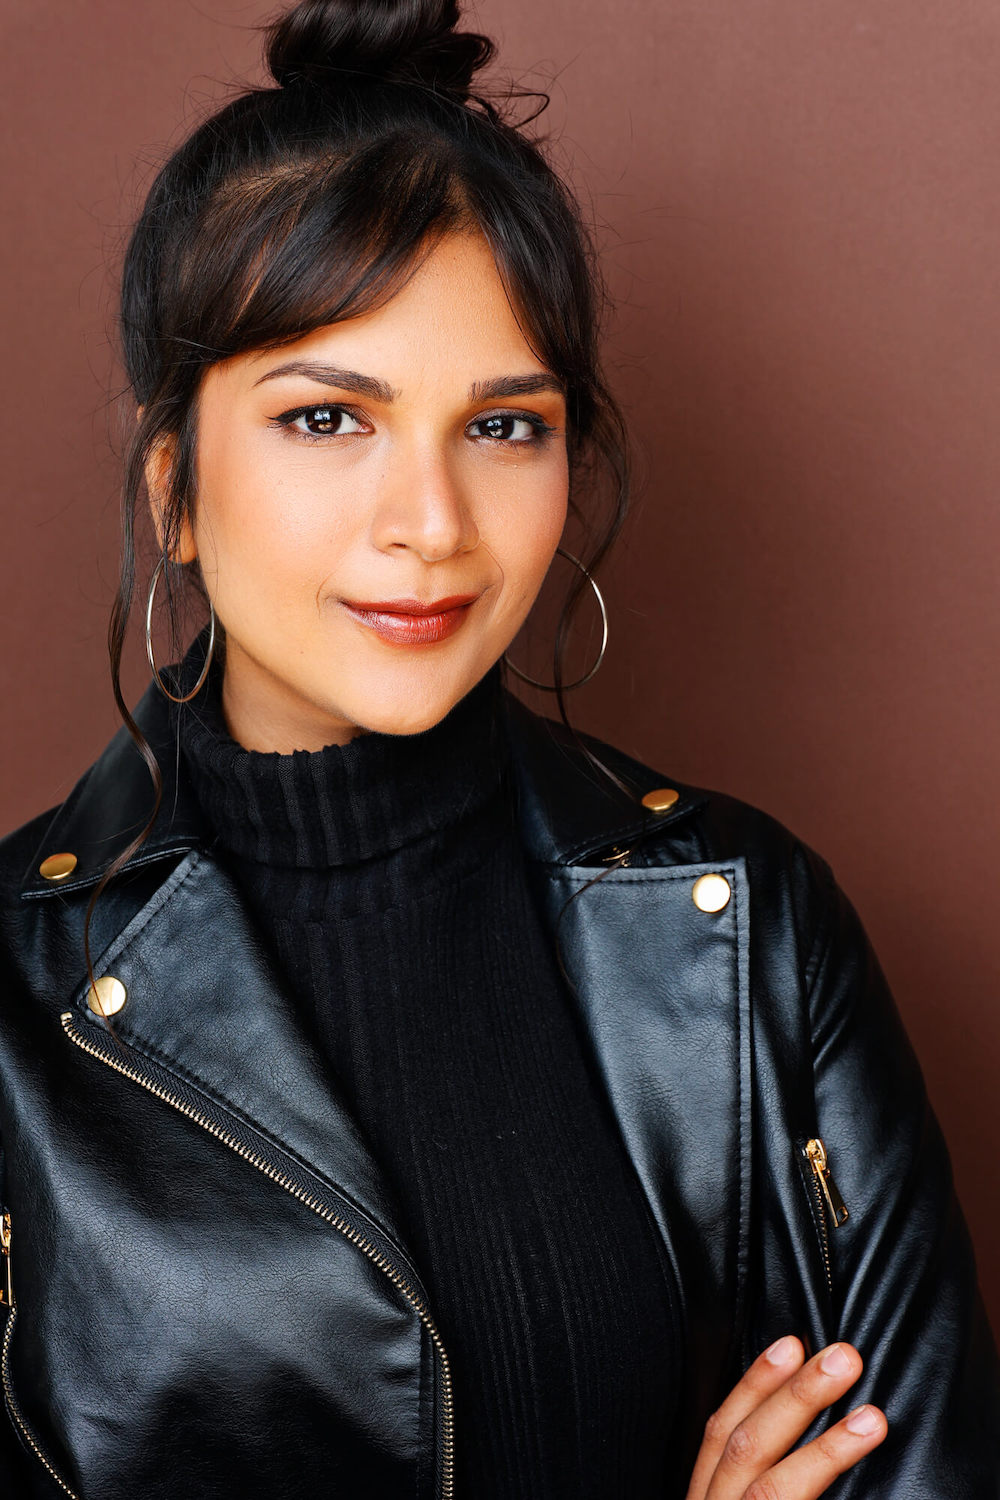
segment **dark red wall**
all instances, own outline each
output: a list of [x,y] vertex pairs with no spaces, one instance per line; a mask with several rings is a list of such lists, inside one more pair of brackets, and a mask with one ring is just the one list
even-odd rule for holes
[[[1000,1242],[992,1107],[1000,1055],[1000,921],[996,920],[1000,725],[997,474],[1000,317],[996,287],[1000,210],[995,171],[1000,113],[1000,25],[988,0],[949,4],[715,0],[488,0],[475,15],[502,40],[507,66],[552,80],[554,148],[598,224],[617,307],[606,342],[613,379],[631,417],[645,475],[643,496],[607,581],[613,632],[605,669],[576,700],[577,721],[684,779],[725,789],[765,806],[826,854],[865,918],[914,1039],[950,1143],[995,1322],[1000,1325]],[[4,3],[2,26],[5,82],[2,407],[6,431],[1,610],[2,776],[0,826],[11,826],[62,797],[115,725],[102,647],[115,566],[117,369],[110,344],[116,262],[137,198],[156,163],[234,75],[253,76],[258,44],[251,28],[274,8],[255,0],[93,0]]]

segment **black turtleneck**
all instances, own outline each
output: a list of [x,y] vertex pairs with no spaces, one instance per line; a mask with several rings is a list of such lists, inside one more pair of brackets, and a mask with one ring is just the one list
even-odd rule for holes
[[500,667],[496,665],[440,723],[418,736],[362,734],[346,745],[286,755],[245,751],[229,737],[222,714],[218,668],[182,717],[182,747],[218,850],[241,886],[339,1087],[395,1193],[405,1236],[451,1360],[455,1388],[456,1494],[464,1500],[651,1500],[666,1490],[676,1370],[661,1242],[620,1136],[530,887],[515,819]]

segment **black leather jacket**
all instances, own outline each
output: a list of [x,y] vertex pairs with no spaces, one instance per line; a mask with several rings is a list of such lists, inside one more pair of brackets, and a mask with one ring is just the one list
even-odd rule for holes
[[[191,791],[177,776],[166,705],[151,687],[138,714],[167,774],[162,813],[141,853],[96,905],[94,971],[126,986],[114,1039],[87,1006],[82,921],[97,876],[146,820],[149,774],[123,732],[57,810],[0,843],[0,1140],[15,1309],[4,1309],[3,1380],[8,1419],[0,1436],[0,1494],[90,1500],[274,1500],[359,1493],[376,1500],[442,1500],[453,1493],[454,1395],[445,1347],[378,1167],[301,1031],[232,882],[208,853]],[[885,1500],[978,1500],[1000,1494],[1000,1429],[996,1361],[944,1147],[883,977],[855,913],[822,860],[770,817],[728,796],[684,786],[670,810],[654,816],[609,790],[558,728],[509,698],[521,824],[539,894],[556,932],[593,1052],[676,1275],[683,1436],[663,1495],[682,1495],[705,1419],[743,1367],[770,1339],[794,1330],[813,1348],[840,1336],[858,1346],[867,1369],[848,1401],[875,1400],[889,1416],[889,1440],[829,1494]],[[663,776],[604,745],[601,754],[641,795],[664,784]],[[43,857],[69,850],[79,863],[59,882],[38,873]],[[834,1225],[837,1189],[850,1217]]]

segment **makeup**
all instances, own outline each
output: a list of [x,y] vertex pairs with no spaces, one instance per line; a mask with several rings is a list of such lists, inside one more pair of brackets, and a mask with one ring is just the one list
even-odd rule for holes
[[342,601],[347,611],[387,643],[402,645],[432,644],[447,639],[459,628],[479,595],[456,595],[424,605],[413,599],[357,603],[352,601]]

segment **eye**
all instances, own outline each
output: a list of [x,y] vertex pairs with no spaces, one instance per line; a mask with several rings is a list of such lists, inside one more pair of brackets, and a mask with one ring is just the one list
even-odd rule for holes
[[[478,419],[469,425],[473,435],[481,436],[491,440],[512,444],[520,444],[542,439],[554,430],[538,417],[512,413],[499,413]],[[482,430],[476,434],[475,429]]]
[[315,406],[301,407],[285,413],[276,419],[278,424],[309,437],[320,437],[350,435],[364,430],[362,422],[345,408],[337,405],[324,404]]

